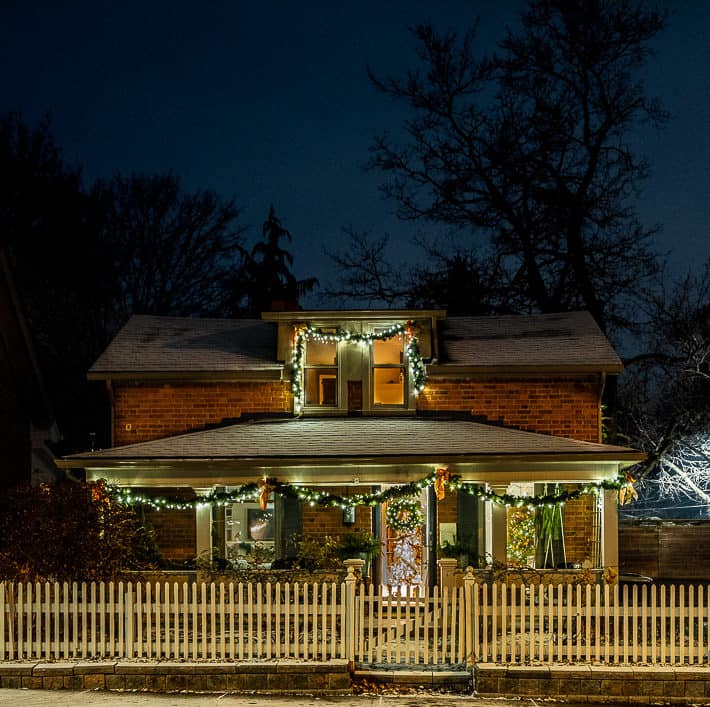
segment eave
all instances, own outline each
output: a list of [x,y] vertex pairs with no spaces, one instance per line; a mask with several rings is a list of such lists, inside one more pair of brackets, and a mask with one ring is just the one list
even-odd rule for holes
[[525,365],[489,365],[485,366],[465,365],[429,364],[426,369],[427,373],[427,379],[436,378],[449,378],[499,376],[515,376],[522,375],[534,377],[549,377],[553,375],[558,377],[580,376],[578,375],[618,374],[623,371],[623,365],[606,364],[602,365],[566,365],[562,364],[548,365],[529,364]]
[[194,371],[96,371],[88,371],[87,380],[154,380],[167,381],[171,380],[180,381],[222,382],[227,381],[262,382],[280,381],[284,379],[284,369],[282,365],[274,368],[254,370]]

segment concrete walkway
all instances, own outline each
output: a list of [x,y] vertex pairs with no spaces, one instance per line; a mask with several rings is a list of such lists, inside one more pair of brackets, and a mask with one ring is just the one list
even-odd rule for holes
[[286,697],[218,695],[127,693],[113,693],[101,691],[66,691],[14,689],[2,689],[0,693],[0,706],[5,707],[73,707],[77,705],[93,707],[292,707],[296,705],[302,707],[326,707],[330,705],[341,707],[465,707],[535,707],[536,703],[531,700],[506,700],[456,696],[419,694],[403,696],[370,696],[366,695],[342,697]]

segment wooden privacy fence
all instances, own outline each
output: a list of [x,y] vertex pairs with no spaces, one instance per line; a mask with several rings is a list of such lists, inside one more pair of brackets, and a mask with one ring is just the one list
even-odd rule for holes
[[399,666],[464,666],[473,663],[645,663],[671,665],[706,663],[710,646],[708,588],[688,586],[628,587],[589,585],[537,585],[477,584],[470,574],[460,588],[399,588],[357,584],[353,573],[342,583],[105,583],[0,584],[0,660],[127,658],[190,660],[236,660],[290,658],[322,661],[341,657],[360,664]]

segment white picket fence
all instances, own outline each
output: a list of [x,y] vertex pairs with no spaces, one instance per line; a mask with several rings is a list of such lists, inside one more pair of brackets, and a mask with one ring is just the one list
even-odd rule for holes
[[290,658],[322,661],[341,657],[359,664],[399,666],[461,666],[473,663],[645,663],[671,665],[706,664],[710,647],[708,588],[688,586],[629,587],[603,586],[477,584],[470,576],[460,588],[414,588],[403,594],[400,588],[370,585],[357,588],[353,574],[342,583],[219,583],[89,583],[0,584],[0,660],[42,660],[116,658],[191,660],[236,660]]

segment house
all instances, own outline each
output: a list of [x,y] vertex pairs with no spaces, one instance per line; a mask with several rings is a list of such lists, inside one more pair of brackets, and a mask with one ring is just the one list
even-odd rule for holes
[[32,339],[14,282],[8,259],[0,248],[0,401],[0,445],[3,451],[3,470],[0,476],[0,487],[8,488],[21,483],[38,483],[53,479],[56,471],[53,455],[46,443],[59,441],[59,435],[36,356]]
[[374,574],[381,582],[434,582],[439,546],[465,539],[469,556],[505,563],[538,506],[555,512],[563,533],[534,558],[528,549],[524,563],[618,566],[616,479],[624,468],[643,458],[634,450],[603,443],[601,401],[607,378],[621,372],[620,360],[589,314],[582,312],[525,316],[447,317],[443,310],[271,311],[257,321],[134,316],[90,369],[89,378],[104,382],[112,404],[113,447],[63,458],[63,468],[85,468],[88,479],[104,479],[120,488],[124,499],[147,506],[164,556],[179,561],[206,554],[238,563],[242,554],[258,546],[279,560],[293,554],[294,536],[322,539],[356,529],[372,530],[386,546]]

